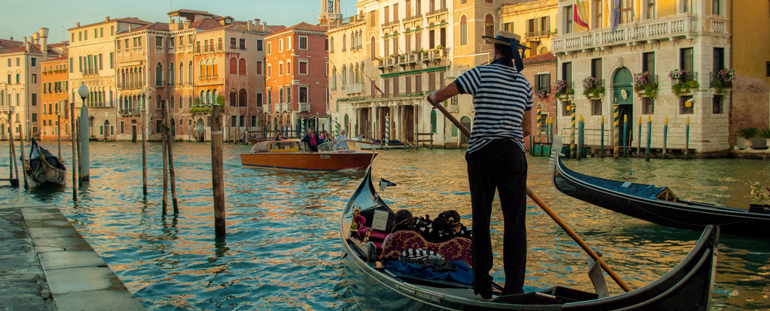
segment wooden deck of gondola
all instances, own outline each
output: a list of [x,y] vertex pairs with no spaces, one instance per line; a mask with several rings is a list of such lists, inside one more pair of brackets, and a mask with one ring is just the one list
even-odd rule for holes
[[3,242],[4,248],[0,260],[0,309],[9,310],[144,310],[143,306],[127,289],[122,282],[55,206],[0,206],[0,238]]

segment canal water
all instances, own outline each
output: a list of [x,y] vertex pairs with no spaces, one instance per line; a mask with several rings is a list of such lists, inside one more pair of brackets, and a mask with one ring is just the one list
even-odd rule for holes
[[[91,143],[91,181],[80,193],[78,203],[73,203],[70,188],[57,191],[28,191],[0,186],[0,204],[56,204],[148,310],[359,310],[351,294],[342,264],[338,223],[340,212],[363,176],[363,172],[307,173],[241,168],[238,154],[250,150],[246,145],[225,145],[224,169],[228,236],[220,241],[214,235],[210,150],[209,144],[179,143],[174,146],[180,215],[161,217],[162,181],[160,143],[148,144],[149,195],[142,196],[141,143]],[[567,197],[552,187],[547,158],[529,158],[529,186],[593,248],[602,252],[607,263],[631,288],[639,288],[661,277],[684,258],[701,233],[669,228],[626,217]],[[734,159],[686,160],[600,159],[568,160],[567,165],[577,171],[603,177],[670,186],[680,198],[739,207],[748,206],[750,181],[769,183],[770,167],[765,161]],[[447,209],[457,209],[470,226],[470,205],[463,150],[419,150],[385,150],[374,161],[373,176],[397,183],[381,196],[396,210],[408,207],[414,214],[434,216]],[[712,304],[714,310],[770,309],[770,241],[722,235],[720,242],[718,271]],[[585,264],[587,256],[541,209],[528,200],[528,259],[525,291],[559,285],[592,291]],[[501,212],[496,201],[493,224],[496,281],[502,282]],[[0,174],[7,176],[8,148],[7,141],[0,146]],[[62,152],[67,165],[71,164],[70,145],[65,143]],[[611,295],[623,291],[607,277]],[[41,145],[57,154],[56,142],[45,142]]]

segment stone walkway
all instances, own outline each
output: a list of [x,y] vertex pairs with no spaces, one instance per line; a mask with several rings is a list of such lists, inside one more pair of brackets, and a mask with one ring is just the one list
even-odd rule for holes
[[0,311],[23,310],[59,310],[63,311],[78,310],[88,311],[93,310],[144,310],[140,302],[129,292],[121,281],[55,206],[1,206],[0,211],[0,240],[4,249],[0,254]]

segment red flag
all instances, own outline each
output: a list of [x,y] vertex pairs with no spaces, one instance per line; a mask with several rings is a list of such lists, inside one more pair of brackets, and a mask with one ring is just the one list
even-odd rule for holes
[[586,22],[582,19],[579,13],[577,0],[575,0],[575,2],[573,6],[574,7],[573,11],[574,11],[573,15],[573,19],[575,23],[590,30],[590,28]]
[[367,77],[370,81],[372,85],[380,94],[385,95],[383,91],[379,88],[373,80],[367,76]]

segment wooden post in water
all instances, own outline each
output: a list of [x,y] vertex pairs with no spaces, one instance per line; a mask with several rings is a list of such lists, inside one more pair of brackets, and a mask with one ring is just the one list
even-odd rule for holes
[[578,130],[577,147],[576,154],[577,160],[580,160],[582,156],[584,156],[581,152],[582,149],[584,145],[584,119],[582,115],[580,115],[578,123]]
[[618,159],[619,157],[619,137],[620,133],[619,118],[619,105],[614,103],[613,108],[613,127],[614,133],[613,142],[614,140],[613,149],[613,155],[614,159]]
[[668,125],[668,118],[666,115],[664,122],[663,141],[663,147],[662,154],[662,158],[666,158],[667,147],[667,143]]
[[648,133],[647,137],[646,154],[646,161],[649,161],[650,157],[651,134],[651,130],[652,126],[651,121],[651,117],[652,116],[648,115],[647,124]]
[[82,174],[81,167],[81,149],[80,128],[80,122],[82,121],[78,117],[76,127],[73,133],[73,134],[77,134],[75,136],[76,145],[77,159],[78,159],[77,166],[78,184],[81,185],[81,178]]
[[71,130],[70,135],[71,140],[72,158],[72,164],[71,168],[72,174],[73,202],[77,201],[77,186],[78,188],[77,179],[77,165],[78,161],[77,156],[76,142],[75,127],[74,106],[74,100],[70,104],[70,126]]
[[167,150],[167,142],[166,131],[167,123],[166,102],[165,100],[161,100],[161,107],[162,111],[161,122],[163,126],[161,135],[162,141],[162,159],[163,186],[162,209],[162,215],[167,215],[167,207],[168,185],[168,165],[167,161],[168,157]]
[[571,103],[570,106],[571,114],[571,118],[570,147],[570,158],[575,158],[576,156],[576,150],[575,152],[576,144],[575,140],[576,130],[575,109],[576,105]]
[[627,158],[628,146],[628,119],[628,114],[625,114],[624,117],[623,136],[623,154],[624,158]]
[[27,177],[27,173],[25,167],[25,163],[24,142],[24,132],[22,129],[19,134],[20,134],[20,149],[21,159],[23,178],[24,183],[24,187],[25,189],[29,189],[29,187]]
[[684,153],[684,158],[687,160],[689,156],[689,145],[690,125],[690,119],[688,115],[686,122],[686,141]]
[[600,144],[600,157],[602,157],[603,159],[604,153],[604,136],[605,126],[604,121],[605,123],[604,117],[602,114],[600,123],[601,123],[600,131],[601,135]]
[[225,201],[224,191],[223,172],[222,143],[223,139],[221,113],[222,105],[214,105],[212,108],[211,139],[212,178],[213,193],[214,201],[215,223],[215,230],[216,236],[226,236]]
[[641,156],[641,146],[642,128],[642,118],[640,115],[638,125],[638,139],[637,154],[637,158],[640,158]]
[[13,167],[9,167],[10,181],[12,187],[19,187],[19,179],[18,164],[16,155],[15,150],[15,146],[13,138],[13,123],[10,121],[12,117],[12,113],[9,109],[8,117],[9,123],[9,138],[10,149],[9,151],[11,159],[10,158],[9,164]]
[[169,123],[170,108],[167,106],[164,110],[165,118],[164,122],[165,128],[165,134],[167,138],[166,140],[168,155],[169,175],[170,179],[171,191],[172,203],[174,211],[174,215],[179,213],[178,204],[176,193],[175,176],[175,172],[173,160],[173,153],[172,146],[174,139],[171,134]]
[[61,150],[61,115],[57,115],[57,134],[58,154],[58,158],[61,162],[62,159]]
[[148,192],[147,181],[147,164],[146,157],[147,159],[146,152],[146,133],[145,129],[147,124],[146,117],[146,110],[143,106],[141,110],[142,118],[141,130],[142,138],[142,165],[143,187],[143,195],[146,196]]

